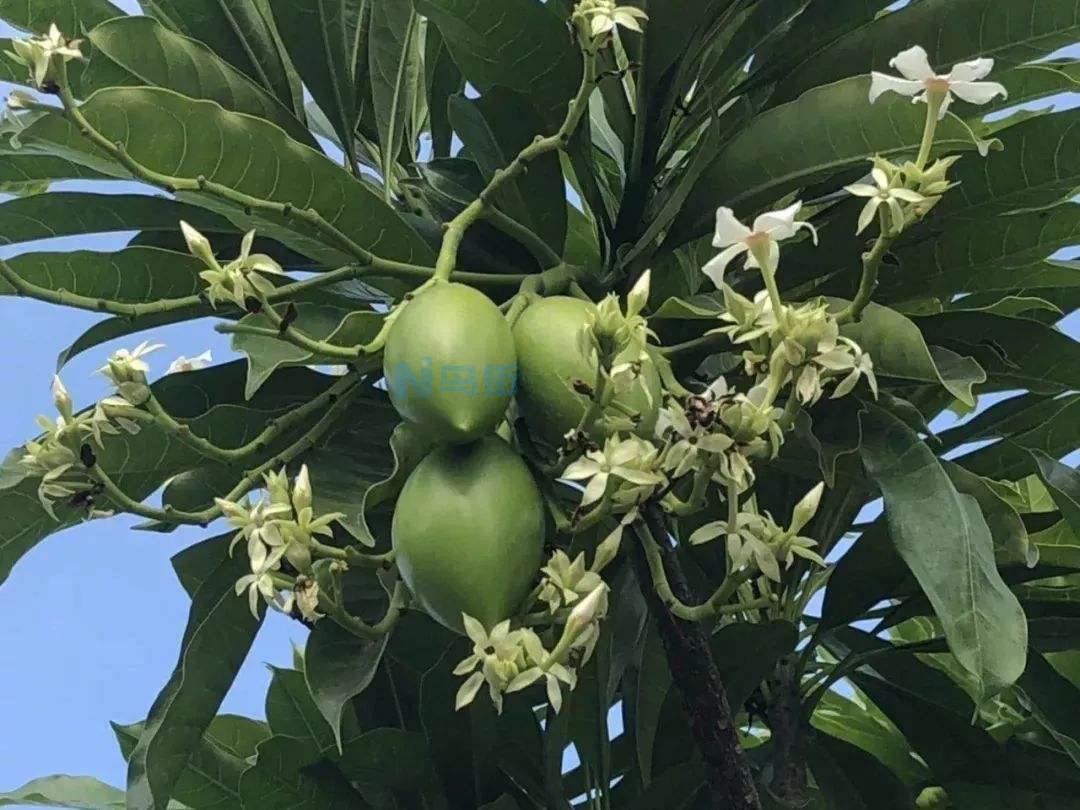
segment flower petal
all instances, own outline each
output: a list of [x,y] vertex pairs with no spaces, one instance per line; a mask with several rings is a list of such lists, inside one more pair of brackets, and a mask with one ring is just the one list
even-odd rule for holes
[[458,711],[472,703],[483,684],[485,679],[481,672],[476,672],[466,680],[459,690],[456,697],[455,704],[455,710]]
[[925,85],[920,81],[915,81],[898,78],[884,73],[873,72],[869,96],[870,103],[874,103],[883,95],[888,92],[894,92],[904,96],[912,97],[923,91]]
[[870,198],[878,196],[880,189],[874,186],[866,184],[854,184],[844,187],[847,192],[857,197]]
[[743,241],[751,234],[751,230],[735,217],[733,210],[726,207],[722,207],[717,210],[715,235],[713,241],[713,246],[717,248],[724,248]]
[[935,77],[935,73],[929,62],[927,52],[923,47],[916,45],[900,53],[889,62],[890,66],[898,70],[905,79],[922,82]]
[[955,81],[950,83],[950,89],[959,98],[970,103],[982,105],[988,103],[999,95],[1004,98],[1008,98],[1008,92],[1003,85],[993,82],[977,82]]
[[876,196],[868,201],[861,212],[858,224],[857,234],[863,233],[873,222],[878,208],[883,201],[880,197]]
[[778,241],[791,238],[797,233],[795,218],[803,206],[801,202],[796,202],[786,208],[762,214],[755,219],[754,228],[755,233],[768,233]]
[[979,58],[974,60],[959,63],[954,66],[948,77],[949,82],[974,82],[985,78],[992,71],[996,61],[991,58]]
[[702,267],[702,272],[720,289],[722,285],[726,269],[735,258],[749,249],[742,243],[737,243],[728,247]]

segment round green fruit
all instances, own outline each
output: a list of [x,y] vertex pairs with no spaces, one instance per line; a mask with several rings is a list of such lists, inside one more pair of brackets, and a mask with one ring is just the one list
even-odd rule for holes
[[450,629],[462,632],[462,613],[478,619],[489,630],[512,614],[531,590],[542,562],[545,522],[542,496],[527,466],[507,443],[491,435],[471,445],[442,445],[426,457],[408,478],[397,503],[393,517],[392,536],[399,571],[415,597],[431,616]]
[[401,416],[421,429],[430,438],[440,442],[465,443],[493,432],[503,418],[514,391],[517,369],[513,338],[508,322],[490,299],[470,286],[441,282],[423,292],[405,306],[390,329],[384,352],[384,370],[391,401]]
[[[532,434],[550,445],[560,445],[564,436],[579,425],[588,404],[586,397],[573,390],[574,381],[581,380],[592,386],[596,378],[598,361],[595,350],[585,350],[580,339],[587,317],[595,308],[594,304],[571,297],[549,297],[531,304],[520,316],[513,331],[519,366],[518,402]],[[647,361],[638,380],[631,389],[617,396],[616,401],[642,415],[637,431],[641,436],[651,436],[655,427],[661,396],[661,380],[654,365]],[[605,438],[601,419],[586,427],[586,431],[595,441]]]

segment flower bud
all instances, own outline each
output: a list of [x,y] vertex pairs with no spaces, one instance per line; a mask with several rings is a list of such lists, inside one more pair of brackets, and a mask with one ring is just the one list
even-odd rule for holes
[[593,622],[602,617],[607,607],[607,592],[609,587],[605,584],[600,584],[572,610],[565,626],[564,635],[576,640]]
[[630,316],[638,315],[647,306],[650,291],[651,271],[646,271],[640,277],[628,295],[627,306],[627,315]]
[[73,402],[66,388],[62,382],[59,376],[54,376],[52,384],[52,395],[54,404],[57,410],[65,420],[71,420],[73,417]]
[[796,534],[812,520],[818,510],[825,486],[824,481],[809,491],[794,508],[790,530],[790,534]]
[[192,255],[201,260],[209,267],[213,269],[220,269],[213,252],[212,247],[208,239],[185,221],[181,221],[180,226],[189,251]]
[[292,503],[295,510],[299,512],[312,506],[313,496],[307,464],[304,464],[301,469],[295,480],[292,495]]

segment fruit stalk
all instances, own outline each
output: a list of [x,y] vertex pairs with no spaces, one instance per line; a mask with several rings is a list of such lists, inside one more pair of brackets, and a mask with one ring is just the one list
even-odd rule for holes
[[646,603],[659,631],[673,681],[678,689],[695,738],[706,767],[706,783],[711,805],[726,810],[761,810],[761,805],[748,762],[741,747],[733,715],[704,631],[699,624],[678,619],[660,598],[654,587],[644,549],[647,542],[659,548],[662,564],[675,597],[684,602],[695,601],[674,549],[665,543],[656,543],[653,536],[667,537],[667,530],[655,507],[645,507],[649,536],[642,537],[634,552],[635,569]]

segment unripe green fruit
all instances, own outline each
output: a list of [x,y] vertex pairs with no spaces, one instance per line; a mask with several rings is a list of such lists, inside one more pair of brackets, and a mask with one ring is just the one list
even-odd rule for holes
[[488,630],[511,615],[530,591],[542,562],[545,522],[542,496],[527,466],[509,444],[491,435],[471,445],[441,446],[426,457],[408,478],[396,506],[391,529],[399,572],[419,603],[441,624],[461,633],[463,612],[479,620]]
[[384,352],[384,371],[391,400],[400,415],[437,442],[466,443],[493,432],[503,418],[515,388],[516,355],[509,323],[491,300],[471,287],[450,283],[440,283],[425,291],[405,306],[390,329]]
[[[580,380],[592,386],[596,380],[598,360],[595,350],[586,351],[580,338],[593,304],[572,297],[551,297],[532,303],[520,316],[513,331],[519,366],[518,403],[533,436],[553,446],[560,445],[565,434],[578,426],[589,404],[587,397],[573,390],[574,381]],[[656,423],[661,396],[661,381],[654,364],[646,362],[638,380],[629,390],[617,396],[615,401],[641,415],[641,420],[635,433],[650,438]],[[603,424],[598,420],[585,429],[595,441],[605,438]]]

